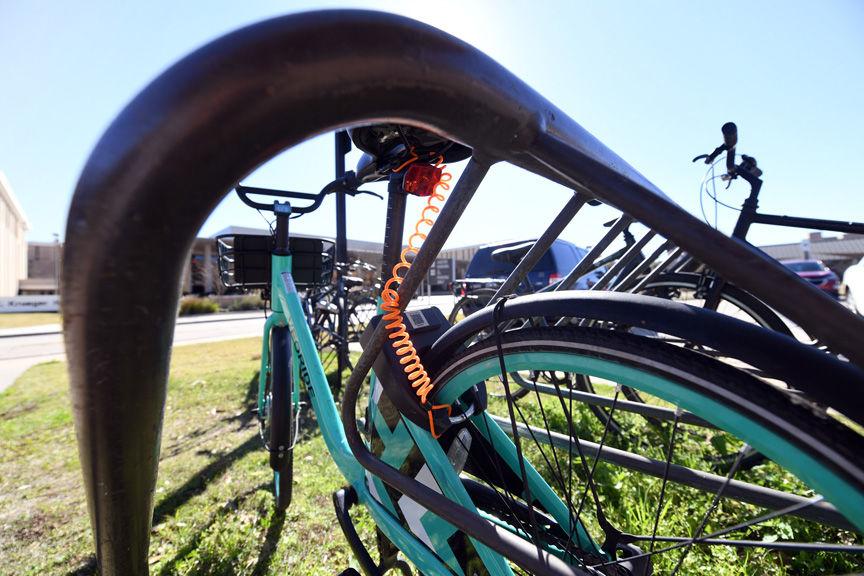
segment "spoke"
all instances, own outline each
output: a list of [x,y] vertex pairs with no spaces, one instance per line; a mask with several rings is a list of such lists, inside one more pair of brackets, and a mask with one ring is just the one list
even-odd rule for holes
[[675,411],[675,417],[673,423],[667,454],[666,463],[662,480],[659,501],[655,515],[651,538],[650,551],[654,551],[656,536],[667,484],[671,461],[673,456],[675,436],[677,431],[681,411],[680,408]]
[[[754,540],[743,540],[702,537],[692,542],[690,538],[682,537],[659,536],[655,538],[660,541],[681,542],[681,546],[696,545],[704,545],[746,548],[761,548],[771,550],[822,552],[830,552],[852,554],[864,554],[864,545],[847,545],[818,542],[777,541],[773,542]],[[636,537],[640,540],[644,538]]]
[[[678,549],[694,543],[699,544],[703,542],[714,543],[710,541],[726,543],[731,541],[718,540],[717,537],[760,524],[774,518],[795,512],[816,504],[825,499],[820,495],[806,501],[795,504],[782,509],[773,511],[744,522],[719,530],[696,540],[692,538],[661,536],[655,537],[661,541],[676,541],[680,543],[649,552],[595,565],[591,567],[602,567],[647,557]],[[634,540],[639,541],[650,540],[649,536],[633,536]]]
[[509,490],[497,457],[491,455],[497,455],[493,438],[489,429],[488,419],[484,418],[482,420],[486,428],[486,437],[490,444],[491,449],[489,454],[487,455],[498,475],[501,485],[506,497],[500,495],[493,482],[486,482],[502,499],[505,505],[510,512],[511,516],[519,523],[519,528],[526,534],[530,533],[522,520],[512,507],[511,502],[515,502],[515,498]]
[[[555,446],[550,444],[553,459],[555,463],[556,479],[565,495],[566,503],[571,523],[574,518],[573,514],[572,497],[570,493],[568,493],[563,474],[557,454]],[[551,431],[541,398],[535,387],[535,393],[543,420],[545,429]],[[546,457],[539,440],[535,438],[532,438],[547,464],[551,470],[551,465]],[[527,427],[529,425],[519,409],[520,416]],[[536,376],[534,382],[536,385]]]
[[[580,550],[582,547],[581,538],[577,526],[579,522],[578,514],[574,516],[572,508],[573,484],[573,450],[575,431],[572,418],[572,410],[573,398],[571,394],[568,399],[568,406],[565,406],[559,383],[556,379],[551,380],[555,386],[557,392],[556,396],[559,400],[563,412],[564,412],[568,427],[568,436],[567,449],[568,453],[567,468],[568,473],[567,486],[567,497],[568,513],[570,516],[570,526],[564,552],[565,556],[572,555],[571,548],[573,541],[573,535],[576,535],[576,545]],[[536,377],[533,383],[536,391],[537,391]]]
[[702,519],[698,528],[689,543],[685,544],[684,550],[679,558],[677,563],[670,575],[673,576],[678,572],[690,551],[694,542],[701,536],[710,517],[716,508],[724,492],[736,473],[745,454],[749,448],[749,445],[745,443],[741,448],[726,478],[726,480],[715,495],[710,505]]
[[501,332],[500,327],[500,316],[507,299],[503,298],[497,302],[493,311],[493,320],[497,350],[502,382],[507,399],[508,410],[514,438],[514,444],[516,449],[523,486],[523,493],[529,508],[529,519],[538,555],[542,553],[540,545],[536,518],[533,503],[533,499],[528,482],[521,442],[516,433],[517,427],[514,410],[515,402],[510,390],[504,358]]
[[[562,491],[565,490],[564,485],[563,472],[558,468],[557,474],[547,456],[542,448],[540,441],[536,437],[517,403],[516,409],[525,426],[529,430],[529,434],[537,447],[544,461],[554,477],[556,482],[562,487]],[[573,530],[576,530],[576,525],[578,521],[577,517],[573,515],[572,508],[572,503],[568,494],[566,506],[567,504],[569,519],[571,526],[571,534],[568,538],[568,547],[571,540]],[[576,557],[575,555],[571,555],[574,559],[583,564],[580,558]],[[554,455],[554,446],[551,446]],[[567,549],[564,554],[568,554]]]
[[598,463],[600,461],[603,448],[608,435],[609,427],[614,415],[616,405],[621,389],[621,385],[616,385],[616,389],[615,394],[608,418],[605,423],[598,450],[587,477],[586,487],[581,498],[577,513],[577,518],[580,517],[589,489],[597,509],[598,521],[605,530],[607,525],[611,527],[603,514],[596,487],[593,481],[594,474]]

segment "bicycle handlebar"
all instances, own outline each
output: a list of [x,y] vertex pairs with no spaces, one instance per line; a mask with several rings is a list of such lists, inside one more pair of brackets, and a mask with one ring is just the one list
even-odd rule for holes
[[727,172],[732,176],[735,172],[735,148],[737,144],[738,135],[737,134],[737,126],[732,122],[727,122],[721,127],[724,139],[724,146],[726,150],[726,162]]
[[723,134],[724,140],[724,144],[727,148],[727,150],[732,149],[737,145],[737,141],[738,137],[736,124],[732,122],[727,122],[722,126],[721,130]]
[[705,164],[711,164],[721,153],[726,152],[726,165],[727,171],[732,178],[736,175],[735,156],[735,149],[738,137],[737,130],[737,126],[732,122],[727,122],[722,126],[721,130],[723,134],[724,143],[716,148],[711,154],[705,154],[694,157],[693,162],[703,159]]
[[381,195],[374,192],[356,189],[358,182],[354,172],[349,171],[344,176],[333,181],[316,194],[290,191],[285,191],[265,188],[245,186],[238,184],[235,188],[236,193],[245,204],[253,208],[261,210],[274,210],[275,203],[269,203],[258,202],[249,198],[249,194],[273,196],[281,198],[289,198],[305,200],[312,200],[311,204],[301,207],[291,206],[291,214],[303,214],[312,212],[319,208],[325,196],[338,191],[342,191],[349,195],[354,196],[362,194],[368,194],[383,199]]

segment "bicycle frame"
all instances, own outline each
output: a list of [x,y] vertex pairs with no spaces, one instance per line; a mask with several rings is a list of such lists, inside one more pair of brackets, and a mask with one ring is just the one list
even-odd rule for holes
[[[347,441],[343,426],[291,273],[292,259],[290,255],[272,254],[272,312],[264,326],[258,402],[259,410],[263,409],[266,376],[269,364],[269,339],[271,330],[277,326],[288,326],[292,344],[292,369],[296,384],[304,380],[325,444],[340,472],[355,490],[360,503],[366,506],[379,528],[424,574],[445,576],[460,572],[455,558],[447,546],[447,541],[456,529],[445,522],[430,519],[429,512],[418,518],[429,538],[425,544],[401,524],[390,501],[379,495],[385,493],[380,480],[369,476],[353,455]],[[406,422],[410,430],[402,443],[416,441],[438,484],[448,496],[465,506],[473,508],[471,501],[442,449],[426,430]],[[504,576],[513,574],[504,560],[479,542],[473,542],[491,574]],[[294,404],[298,401],[299,386],[294,386]],[[377,497],[370,490],[366,480],[373,483]],[[438,557],[451,561],[445,565]],[[434,554],[426,544],[433,545]],[[583,540],[588,536],[582,530]],[[277,235],[280,223],[277,219]]]
[[762,224],[774,226],[811,229],[857,234],[864,234],[864,223],[811,218],[759,213],[758,208],[758,198],[763,182],[758,176],[750,173],[743,163],[735,173],[751,185],[751,193],[744,202],[733,232],[733,237],[745,240],[751,224]]

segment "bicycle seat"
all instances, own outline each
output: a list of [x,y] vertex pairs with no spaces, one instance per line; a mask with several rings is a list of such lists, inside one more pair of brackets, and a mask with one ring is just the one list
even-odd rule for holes
[[415,155],[421,160],[433,162],[442,156],[445,163],[457,162],[468,158],[472,153],[471,149],[430,131],[412,126],[389,123],[356,127],[349,130],[350,137],[354,143],[364,154],[358,163],[356,173],[364,182],[381,179]]

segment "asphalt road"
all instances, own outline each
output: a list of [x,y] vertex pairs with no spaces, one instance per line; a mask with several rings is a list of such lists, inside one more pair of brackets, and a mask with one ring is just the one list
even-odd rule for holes
[[[6,390],[26,369],[37,364],[54,360],[65,360],[65,350],[60,325],[45,325],[25,328],[0,330],[0,391]],[[230,313],[208,316],[182,318],[178,320],[174,335],[174,345],[178,346],[258,336],[262,333],[265,319],[261,311]],[[439,306],[446,315],[452,307],[454,299],[449,295],[416,298],[410,305],[408,309],[420,306],[433,305]]]

